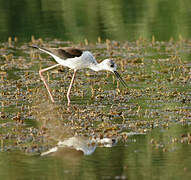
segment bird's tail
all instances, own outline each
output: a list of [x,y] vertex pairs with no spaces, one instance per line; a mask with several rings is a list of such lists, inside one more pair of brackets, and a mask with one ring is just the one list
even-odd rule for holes
[[29,45],[29,47],[41,50],[42,51],[51,55],[52,55],[52,52],[45,48],[37,46],[38,45]]
[[40,47],[36,45],[29,45],[29,47],[39,49]]

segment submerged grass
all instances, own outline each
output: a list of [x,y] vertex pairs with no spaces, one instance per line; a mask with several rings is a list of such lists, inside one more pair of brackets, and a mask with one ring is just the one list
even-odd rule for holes
[[[147,133],[154,128],[168,128],[174,123],[190,125],[191,118],[190,103],[191,97],[190,90],[191,74],[190,70],[191,62],[190,57],[191,41],[181,39],[178,41],[160,42],[153,40],[150,42],[140,38],[135,42],[118,42],[109,40],[92,44],[87,43],[75,44],[71,42],[64,42],[56,40],[43,42],[41,39],[37,40],[33,38],[32,42],[24,43],[14,42],[10,42],[0,44],[0,67],[0,79],[1,85],[0,97],[1,101],[0,118],[0,127],[1,149],[3,151],[18,149],[27,152],[41,152],[53,145],[59,140],[75,135],[98,137],[112,137],[126,140],[125,132]],[[33,43],[52,47],[65,46],[74,46],[83,49],[90,49],[98,60],[98,61],[107,57],[113,58],[117,64],[119,71],[128,85],[128,89],[124,89],[115,79],[111,73],[105,72],[94,72],[90,70],[80,70],[77,75],[77,79],[73,87],[71,97],[71,108],[68,110],[66,99],[66,92],[72,76],[72,72],[66,68],[61,67],[47,73],[47,78],[56,100],[55,104],[51,103],[45,88],[38,74],[39,69],[52,65],[54,62],[51,57],[45,54],[32,50],[27,46]]]

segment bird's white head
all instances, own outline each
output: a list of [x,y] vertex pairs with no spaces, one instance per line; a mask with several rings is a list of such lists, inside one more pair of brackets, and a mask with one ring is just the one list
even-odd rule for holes
[[117,66],[113,60],[109,59],[106,59],[102,61],[101,64],[102,68],[105,70],[113,72],[116,71],[117,67]]
[[100,63],[102,67],[103,70],[112,71],[110,72],[114,73],[117,78],[122,84],[124,87],[128,87],[127,86],[126,82],[125,82],[117,71],[117,66],[113,60],[109,59],[106,59],[104,60]]
[[124,87],[128,87],[127,86],[126,82],[125,82],[117,71],[117,66],[113,60],[109,59],[106,59],[104,60],[100,63],[92,63],[90,67],[89,68],[95,71],[100,71],[104,70],[109,71],[113,73],[114,73],[117,78],[122,84]]

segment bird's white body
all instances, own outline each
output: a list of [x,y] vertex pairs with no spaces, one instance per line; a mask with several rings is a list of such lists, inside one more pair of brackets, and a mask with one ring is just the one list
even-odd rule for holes
[[115,66],[111,68],[107,62],[112,60],[106,59],[100,63],[97,62],[95,58],[92,54],[92,53],[88,51],[84,51],[81,56],[72,58],[63,59],[55,55],[54,54],[43,49],[39,49],[47,53],[53,57],[57,63],[63,66],[67,67],[71,69],[77,70],[87,68],[91,69],[95,71],[105,70],[112,71],[112,72],[116,70],[117,67],[115,63],[114,65]]
[[70,58],[69,58],[65,60],[59,59],[61,58],[56,58],[55,60],[60,64],[64,66],[66,66],[70,68],[71,69],[77,69],[75,70],[81,69],[88,68],[92,69],[90,68],[97,66],[98,64],[96,60],[92,54],[88,51],[84,51],[80,57]]

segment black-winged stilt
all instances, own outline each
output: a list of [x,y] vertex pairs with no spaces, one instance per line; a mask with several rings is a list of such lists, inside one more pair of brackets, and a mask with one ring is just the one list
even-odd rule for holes
[[79,49],[75,48],[68,47],[62,48],[47,48],[41,47],[34,45],[33,45],[29,47],[32,47],[38,49],[52,56],[58,64],[56,64],[47,68],[43,69],[42,68],[39,72],[40,76],[45,85],[47,89],[52,102],[54,102],[54,100],[50,90],[46,81],[42,74],[44,72],[54,68],[61,65],[61,66],[65,66],[69,68],[74,70],[74,73],[69,87],[67,93],[68,107],[70,104],[70,94],[72,86],[73,85],[75,76],[78,69],[88,68],[93,70],[94,71],[99,71],[103,70],[110,71],[116,75],[117,79],[121,82],[124,87],[127,87],[126,83],[121,77],[117,71],[116,72],[117,66],[112,59],[107,59],[104,60],[100,63],[98,63],[90,51],[83,51]]

